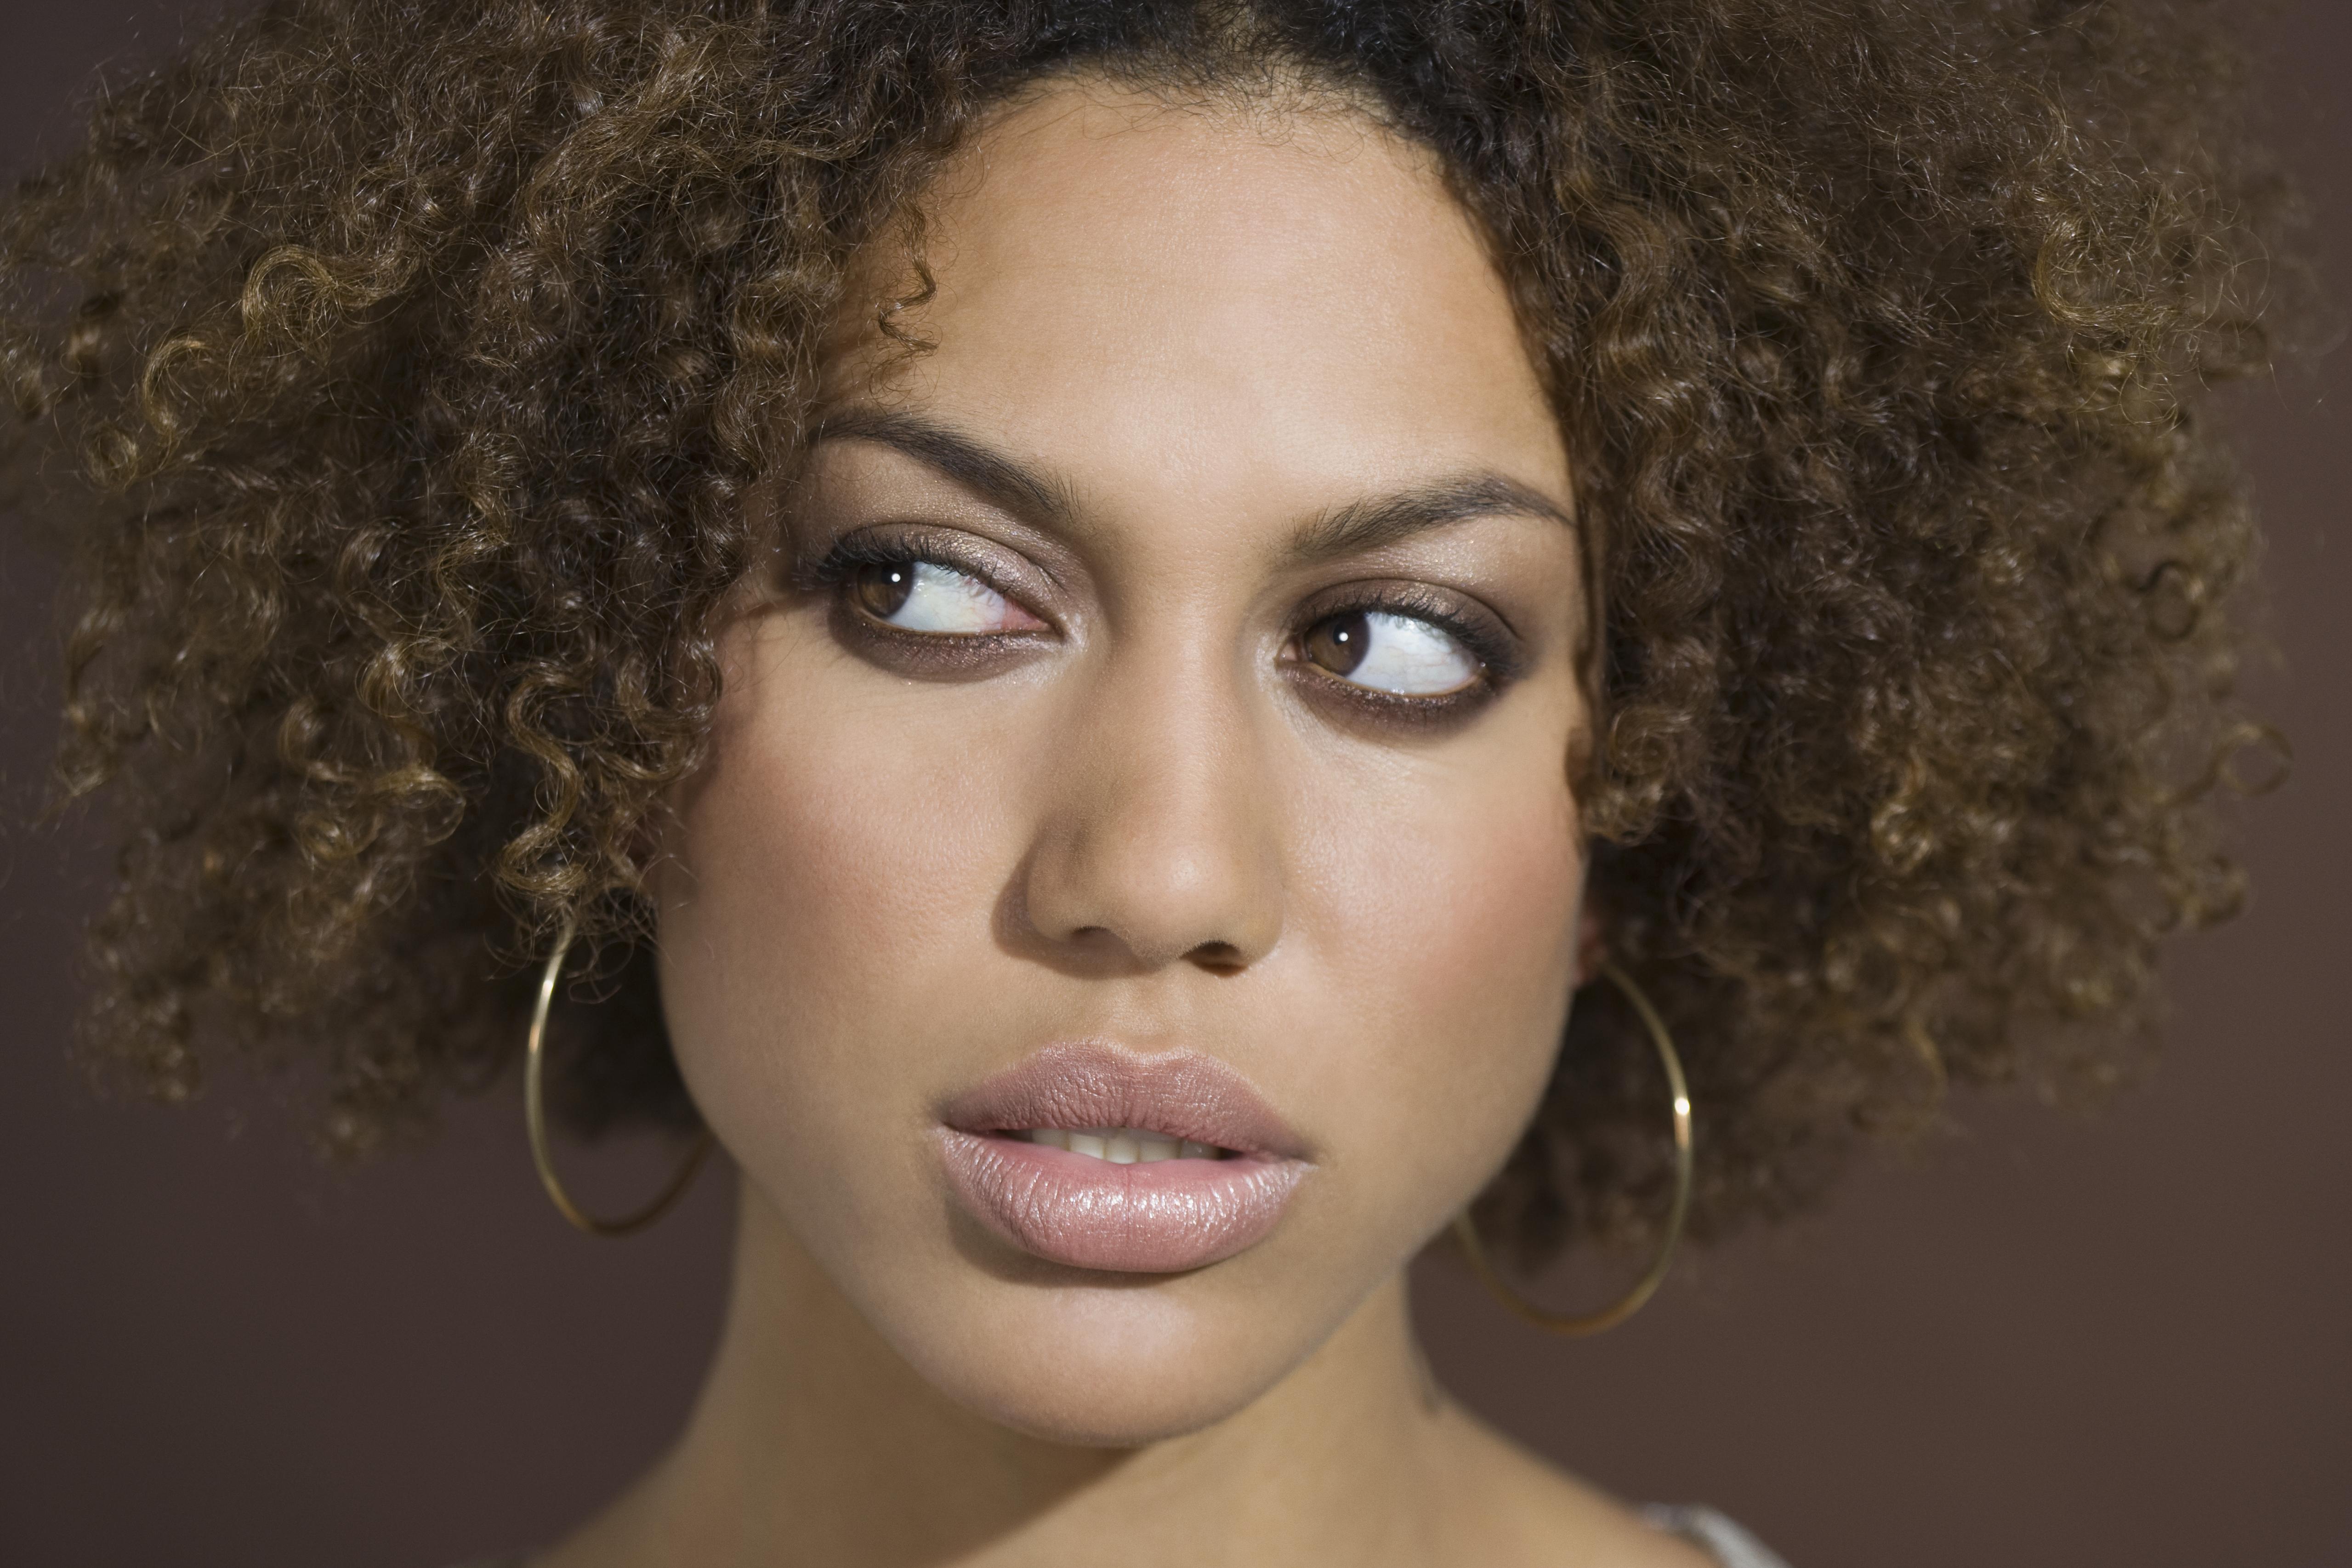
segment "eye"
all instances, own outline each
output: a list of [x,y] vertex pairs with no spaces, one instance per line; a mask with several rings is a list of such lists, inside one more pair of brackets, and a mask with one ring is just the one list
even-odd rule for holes
[[1310,626],[1302,643],[1307,661],[1350,684],[1394,695],[1412,697],[1445,696],[1471,686],[1485,673],[1485,664],[1454,637],[1427,620],[1380,611],[1360,610],[1329,616]]
[[933,562],[916,560],[871,563],[857,566],[846,576],[845,592],[855,607],[877,621],[899,630],[934,635],[977,636],[1042,629],[1045,624],[979,578]]

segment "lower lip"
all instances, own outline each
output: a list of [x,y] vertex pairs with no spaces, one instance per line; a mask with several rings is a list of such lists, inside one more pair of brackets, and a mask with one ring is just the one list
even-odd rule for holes
[[971,1211],[995,1234],[1034,1257],[1079,1268],[1166,1274],[1196,1268],[1233,1257],[1264,1237],[1279,1222],[1306,1167],[1297,1160],[1244,1155],[1222,1160],[1178,1159],[1120,1164],[1022,1140],[944,1129],[942,1152],[950,1180]]

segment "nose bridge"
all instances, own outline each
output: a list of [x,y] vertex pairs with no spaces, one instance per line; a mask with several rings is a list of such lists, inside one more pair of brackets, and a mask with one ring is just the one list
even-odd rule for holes
[[1188,957],[1219,967],[1252,963],[1273,946],[1281,921],[1280,860],[1265,772],[1265,744],[1251,691],[1233,658],[1206,645],[1177,650],[1161,646],[1157,658],[1139,647],[1115,659],[1073,715],[1049,809],[1029,860],[1027,899],[1030,923],[1040,936],[1055,942],[1117,943],[1142,965],[1157,967]]

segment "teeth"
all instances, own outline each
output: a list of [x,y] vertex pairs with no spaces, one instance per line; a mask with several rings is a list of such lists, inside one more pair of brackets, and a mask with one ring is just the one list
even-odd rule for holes
[[1129,1128],[1095,1129],[1034,1128],[1015,1134],[1029,1141],[1119,1164],[1159,1162],[1174,1159],[1221,1159],[1226,1156],[1218,1147],[1195,1141],[1177,1139],[1162,1133]]

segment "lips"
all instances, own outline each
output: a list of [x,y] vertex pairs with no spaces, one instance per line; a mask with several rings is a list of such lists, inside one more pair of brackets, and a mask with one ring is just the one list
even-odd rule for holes
[[[1274,1229],[1307,1168],[1300,1141],[1238,1072],[1214,1058],[1188,1050],[1141,1056],[1106,1044],[1078,1043],[1047,1047],[956,1099],[942,1114],[941,1152],[951,1184],[968,1210],[999,1237],[1036,1257],[1077,1268],[1166,1274],[1203,1267],[1242,1252]],[[1118,1129],[1223,1151],[1223,1158],[1176,1157],[1125,1164],[1013,1135],[1036,1130]]]

